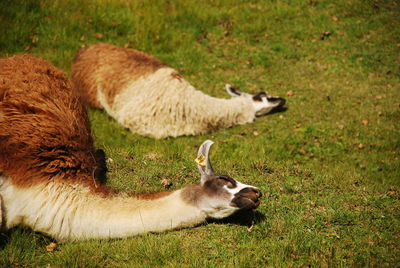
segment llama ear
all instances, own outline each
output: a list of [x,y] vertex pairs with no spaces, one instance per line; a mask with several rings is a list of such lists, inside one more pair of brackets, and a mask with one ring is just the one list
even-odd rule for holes
[[251,94],[245,93],[240,91],[233,87],[229,84],[227,84],[226,83],[225,88],[228,94],[232,97],[244,97],[251,98],[252,96]]
[[214,142],[210,140],[205,140],[199,148],[196,160],[199,171],[201,175],[201,184],[203,184],[210,176],[214,175],[214,172],[210,162],[209,153],[210,149]]

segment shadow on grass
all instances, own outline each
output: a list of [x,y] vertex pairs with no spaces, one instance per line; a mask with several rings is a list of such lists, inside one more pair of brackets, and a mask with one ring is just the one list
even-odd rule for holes
[[[0,233],[0,251],[6,248],[9,243],[13,244],[13,240],[15,240],[15,237],[24,237],[26,240],[24,244],[28,241],[37,245],[41,248],[43,248],[51,242],[56,242],[56,240],[42,233],[33,231],[33,230],[27,227],[17,226],[7,230],[1,230]],[[22,241],[24,240],[23,238]]]
[[[15,235],[28,235],[32,242],[38,243],[39,247],[43,248],[51,242],[54,242],[59,244],[63,242],[58,241],[44,234],[39,232],[35,232],[31,229],[26,227],[17,226],[7,230],[2,230],[0,233],[0,250],[5,249],[9,243],[12,243],[13,237]],[[266,219],[265,215],[258,211],[250,210],[252,211],[239,211],[232,215],[226,218],[219,220],[209,220],[199,225],[200,226],[205,225],[210,223],[219,224],[231,224],[250,227],[254,225],[264,221]],[[126,238],[113,238],[109,240],[121,240]],[[181,230],[180,229],[175,230],[169,230],[173,232]],[[104,238],[99,240],[105,240]]]
[[0,233],[0,250],[3,250],[5,248],[8,243],[10,239],[11,233],[10,235],[10,230],[4,231],[2,230]]
[[206,221],[209,223],[224,224],[232,224],[249,227],[255,224],[262,222],[266,219],[265,215],[258,211],[250,210],[252,211],[239,211],[236,213],[226,218],[218,220],[210,220]]
[[275,108],[270,112],[269,111],[268,115],[275,114],[275,113],[279,113],[286,112],[289,108],[284,106],[280,106]]

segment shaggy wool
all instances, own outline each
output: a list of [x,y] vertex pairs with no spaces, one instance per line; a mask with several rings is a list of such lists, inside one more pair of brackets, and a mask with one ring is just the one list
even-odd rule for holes
[[105,154],[101,151],[96,151],[94,147],[87,115],[78,95],[76,95],[64,74],[46,61],[27,55],[21,55],[5,59],[0,59],[0,227],[11,228],[18,225],[24,225],[59,240],[72,240],[96,238],[119,238],[147,232],[157,232],[197,225],[209,218],[221,218],[226,217],[241,209],[252,209],[259,205],[260,192],[256,187],[243,184],[225,176],[220,176],[213,173],[208,158],[208,152],[212,142],[207,140],[200,147],[198,155],[204,155],[206,164],[207,172],[200,163],[198,167],[201,174],[200,184],[188,186],[175,191],[144,194],[129,194],[112,191],[102,183],[105,176]]
[[122,48],[106,44],[97,44],[81,49],[72,64],[72,79],[78,93],[87,104],[93,107],[104,109],[117,121],[135,133],[156,138],[176,137],[182,135],[197,135],[240,124],[245,124],[255,120],[255,110],[253,102],[250,98],[241,97],[229,99],[222,99],[209,96],[191,86],[179,73],[152,56],[132,49]]
[[19,55],[5,59],[0,59],[0,172],[5,173],[14,185],[28,187],[44,181],[55,180],[79,180],[95,188],[100,183],[105,172],[104,154],[100,151],[95,152],[87,115],[85,109],[72,89],[71,85],[64,73],[54,67],[44,60],[27,55]]

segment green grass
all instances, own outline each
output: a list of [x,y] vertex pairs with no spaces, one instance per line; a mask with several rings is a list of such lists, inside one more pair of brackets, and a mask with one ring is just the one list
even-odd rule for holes
[[[258,118],[255,123],[222,130],[202,136],[155,140],[130,133],[101,111],[89,110],[96,143],[114,161],[109,163],[109,185],[118,189],[141,192],[164,190],[160,179],[167,178],[173,183],[172,190],[199,180],[194,161],[197,147],[206,138],[216,142],[212,155],[215,168],[244,182],[259,186],[265,194],[257,213],[222,221],[212,222],[195,228],[156,234],[149,234],[121,240],[64,243],[51,253],[44,249],[51,239],[27,229],[17,228],[0,235],[0,266],[103,267],[167,266],[214,267],[361,266],[400,267],[400,160],[400,5],[397,1],[359,0],[316,1],[312,0],[218,1],[106,1],[38,0],[24,1],[2,0],[0,4],[0,54],[4,57],[19,53],[29,53],[47,59],[69,74],[71,60],[82,45],[103,42],[132,47],[153,54],[181,72],[194,86],[213,96],[225,97],[224,84],[229,83],[251,92],[266,90],[273,94],[288,97],[288,111]],[[285,96],[290,89],[294,96]]]

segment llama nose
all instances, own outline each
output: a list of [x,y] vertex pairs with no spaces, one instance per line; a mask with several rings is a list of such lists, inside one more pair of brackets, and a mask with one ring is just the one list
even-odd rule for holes
[[245,187],[247,188],[243,188],[239,193],[236,194],[246,196],[253,198],[258,198],[262,197],[262,193],[261,192],[258,188],[252,187]]

